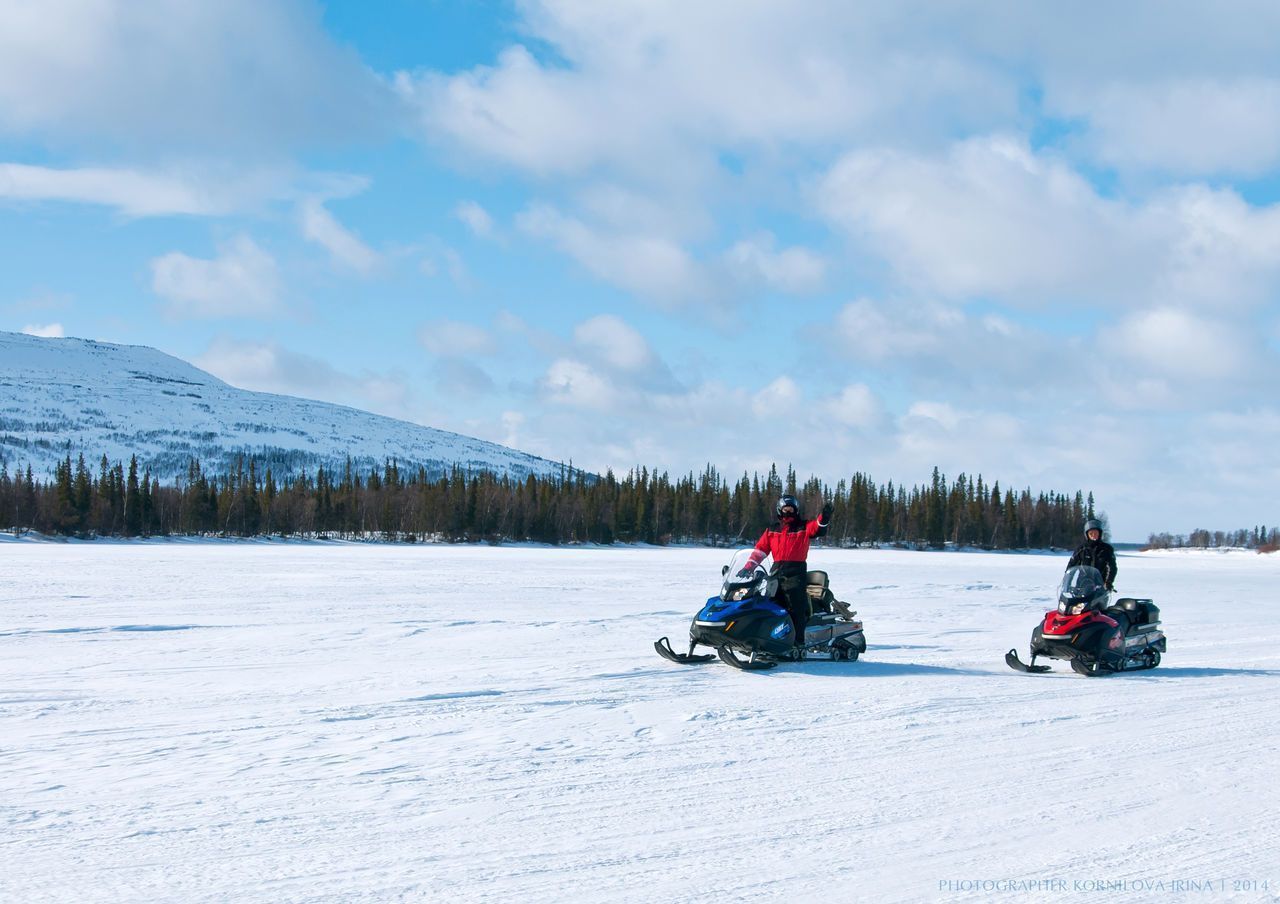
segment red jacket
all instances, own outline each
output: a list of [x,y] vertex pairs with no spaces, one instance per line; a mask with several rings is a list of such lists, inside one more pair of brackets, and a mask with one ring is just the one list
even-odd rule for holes
[[790,529],[784,522],[765,530],[755,545],[755,550],[746,567],[753,568],[771,554],[775,563],[784,562],[802,562],[806,561],[811,539],[824,534],[828,524],[818,519],[810,521],[801,520],[794,529]]

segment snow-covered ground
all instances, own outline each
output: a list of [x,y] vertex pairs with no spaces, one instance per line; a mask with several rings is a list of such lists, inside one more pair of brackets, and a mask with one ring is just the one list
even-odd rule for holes
[[1125,554],[1118,586],[1160,603],[1170,648],[1159,670],[1101,679],[1013,673],[1001,659],[1011,645],[1023,650],[1064,566],[1062,557],[819,550],[811,559],[865,618],[871,649],[858,663],[813,661],[756,674],[665,663],[651,645],[663,633],[681,645],[692,611],[717,588],[724,551],[511,549],[301,544],[66,544],[0,543],[0,901],[707,901],[1280,901],[1280,744],[1280,556]]

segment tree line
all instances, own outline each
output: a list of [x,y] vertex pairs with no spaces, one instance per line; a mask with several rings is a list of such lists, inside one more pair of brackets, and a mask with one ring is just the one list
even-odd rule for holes
[[948,544],[994,549],[1069,547],[1078,543],[1083,519],[1095,516],[1093,495],[1018,491],[963,474],[951,481],[935,467],[930,480],[916,485],[877,483],[861,472],[830,486],[815,476],[800,482],[792,467],[727,480],[710,464],[701,472],[677,476],[644,467],[596,476],[565,467],[558,475],[517,477],[456,469],[436,476],[392,462],[361,472],[351,465],[279,478],[253,460],[240,460],[226,473],[209,475],[195,458],[176,482],[162,483],[132,455],[127,467],[103,456],[94,470],[81,455],[74,463],[68,455],[56,468],[52,480],[36,480],[29,465],[14,476],[0,465],[0,525],[12,530],[81,537],[210,536],[265,536],[465,542],[488,541],[751,545],[772,518],[776,499],[785,492],[798,496],[811,517],[829,500],[835,507],[826,543],[842,546],[888,544],[940,548]]
[[1280,528],[1260,526],[1229,531],[1197,529],[1186,535],[1181,534],[1157,533],[1150,534],[1146,549],[1190,548],[1203,549],[1238,548],[1255,549],[1262,553],[1280,551]]

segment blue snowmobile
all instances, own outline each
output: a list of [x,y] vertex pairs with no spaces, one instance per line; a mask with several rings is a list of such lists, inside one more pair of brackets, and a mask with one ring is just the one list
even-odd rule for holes
[[[772,669],[781,662],[794,661],[811,653],[825,653],[834,661],[855,661],[867,648],[862,624],[846,603],[836,600],[829,587],[828,575],[820,570],[807,572],[807,588],[812,606],[802,653],[797,654],[792,620],[780,601],[778,578],[759,564],[744,577],[738,574],[748,566],[753,549],[741,549],[722,570],[723,583],[719,595],[710,598],[694,618],[689,631],[690,641],[688,653],[676,653],[665,635],[653,644],[664,659],[681,664],[708,663],[717,657],[732,667],[744,670]],[[699,644],[716,650],[714,655],[694,653]]]

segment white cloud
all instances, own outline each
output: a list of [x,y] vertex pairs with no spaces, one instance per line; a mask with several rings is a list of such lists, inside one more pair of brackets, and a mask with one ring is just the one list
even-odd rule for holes
[[240,388],[317,398],[328,395],[345,382],[345,378],[330,364],[317,358],[292,352],[274,343],[243,342],[226,338],[216,339],[204,354],[194,359],[194,363],[228,383]]
[[23,327],[21,332],[28,335],[45,338],[61,338],[65,337],[65,332],[62,324],[57,322],[43,325],[37,324],[29,324]]
[[[634,293],[641,298],[669,306],[690,301],[716,307],[725,302],[732,282],[742,291],[754,291],[763,287],[794,294],[812,293],[822,287],[826,273],[826,261],[811,250],[796,246],[778,249],[773,235],[765,233],[738,242],[720,256],[701,261],[675,240],[660,232],[631,231],[613,224],[629,219],[620,207],[608,211],[610,223],[594,224],[566,214],[548,205],[534,204],[516,217],[517,226],[524,234],[547,240],[600,280]],[[651,219],[642,212],[639,221]]]
[[1251,357],[1243,337],[1221,323],[1169,307],[1136,313],[1106,333],[1106,346],[1113,356],[1123,356],[1138,363],[1142,369],[1168,375],[1181,375],[1190,380],[1221,380],[1237,376],[1250,369]]
[[1258,486],[1274,488],[1280,484],[1280,457],[1274,453],[1280,446],[1280,410],[1269,406],[1258,406],[1235,413],[1211,413],[1204,418],[1205,429],[1194,432],[1200,447],[1190,451],[1187,462],[1217,476],[1239,494],[1241,509],[1236,522],[1213,525],[1220,528],[1236,528],[1269,519],[1274,523],[1274,494],[1257,494]]
[[614,408],[618,399],[618,394],[610,382],[587,364],[576,360],[562,358],[552,362],[541,380],[541,389],[545,398],[552,403],[592,411],[608,411]]
[[251,342],[222,337],[213,341],[207,351],[192,362],[230,384],[245,389],[289,395],[350,405],[390,416],[413,420],[413,415],[420,407],[407,377],[396,372],[351,374],[336,368],[326,360],[295,352],[274,342]]
[[741,282],[762,283],[774,289],[793,294],[802,294],[814,292],[822,288],[825,279],[826,265],[822,257],[808,249],[795,246],[777,250],[774,236],[766,233],[737,243],[725,254],[726,263]]
[[651,190],[642,190],[617,183],[596,181],[574,193],[574,203],[589,218],[614,232],[634,232],[668,236],[674,241],[688,241],[704,239],[714,232],[715,222],[698,197],[685,192],[657,194]]
[[1199,185],[1168,191],[1150,204],[1151,218],[1172,228],[1173,236],[1156,265],[1158,271],[1151,281],[1157,286],[1152,302],[1185,303],[1196,307],[1239,308],[1274,300],[1280,287],[1280,205],[1253,208],[1231,189],[1212,190]]
[[[505,311],[495,321],[498,329],[520,340],[526,349],[551,359],[534,387],[537,399],[551,406],[541,414],[569,411],[590,412],[594,417],[573,428],[563,427],[569,434],[594,433],[610,424],[623,433],[629,433],[633,425],[622,422],[646,422],[660,409],[676,403],[688,393],[640,332],[615,315],[596,315],[576,325],[570,342]],[[535,424],[541,433],[548,423],[543,416]],[[551,454],[555,446],[539,446],[542,453]]]
[[587,166],[599,152],[591,146],[604,144],[607,129],[600,129],[599,138],[593,138],[580,110],[574,108],[581,98],[565,96],[577,93],[568,81],[542,69],[523,46],[503,50],[496,67],[483,67],[452,78],[432,73],[419,79],[400,72],[395,85],[404,99],[420,108],[425,133],[452,137],[467,150],[475,150],[542,174]]
[[1280,12],[1264,1],[1223,7],[1144,0],[1109,10],[1103,30],[1094,14],[1070,4],[1053,7],[1013,4],[944,6],[836,4],[815,0],[776,5],[714,0],[696,5],[635,0],[602,4],[570,0],[531,0],[519,6],[528,46],[509,46],[492,64],[457,73],[399,73],[395,83],[400,96],[416,109],[424,137],[454,147],[468,164],[477,156],[546,177],[598,177],[602,171],[647,183],[713,190],[725,151],[750,168],[780,164],[793,149],[804,163],[834,147],[865,147],[872,142],[921,151],[953,137],[1024,125],[1029,114],[1066,121],[1071,127],[1059,146],[1092,163],[1138,172],[1149,166],[1177,175],[1262,174],[1280,161],[1280,63],[1270,37],[1280,26]]
[[1104,332],[1097,346],[1103,354],[1096,371],[1106,398],[1118,408],[1139,411],[1173,410],[1194,411],[1206,405],[1218,407],[1229,397],[1235,403],[1261,396],[1261,386],[1272,385],[1280,373],[1279,362],[1268,359],[1264,337],[1255,330],[1218,318],[1165,307],[1136,312]]
[[440,392],[474,399],[491,393],[495,387],[494,381],[487,371],[480,367],[472,361],[461,358],[452,357],[443,359],[437,363],[434,369],[438,388]]
[[653,300],[668,303],[687,300],[709,300],[715,295],[711,282],[696,261],[677,243],[658,235],[632,234],[611,234],[593,228],[548,206],[535,205],[517,216],[517,225],[526,234],[549,241],[594,275],[607,282]]
[[1154,170],[1191,175],[1231,173],[1256,177],[1280,162],[1280,78],[1243,78],[1230,79],[1170,78],[1154,82],[1113,82],[1099,86],[1080,86],[1052,94],[1052,108],[1063,116],[1085,118],[1090,126],[1082,144],[1093,159],[1130,171]]
[[391,112],[391,93],[351,50],[336,45],[325,32],[316,6],[295,0],[266,4],[245,0],[225,0],[211,4],[163,0],[143,4],[102,0],[47,0],[38,4],[6,3],[0,38],[0,133],[34,137],[54,143],[86,142],[97,148],[108,142],[162,156],[166,150],[183,149],[206,155],[236,151],[269,152],[319,141],[342,143],[386,129]]
[[324,247],[338,263],[347,268],[362,273],[368,273],[380,263],[380,256],[340,223],[317,199],[308,199],[299,204],[299,221],[304,237]]
[[505,334],[516,337],[526,346],[549,358],[566,356],[572,353],[568,343],[550,331],[534,324],[514,313],[504,309],[497,314],[494,320],[495,328]]
[[426,349],[437,356],[453,358],[493,354],[496,350],[496,344],[493,337],[487,330],[469,323],[449,320],[436,320],[423,325],[419,332],[420,341]]
[[605,375],[618,392],[637,396],[664,395],[683,392],[681,383],[641,333],[620,318],[613,315],[598,315],[577,325],[574,330],[572,356],[579,359],[584,359]]
[[472,233],[481,238],[493,237],[494,229],[493,217],[476,201],[465,201],[459,203],[454,210],[454,215],[470,229]]
[[863,298],[844,305],[830,324],[818,324],[813,330],[822,336],[827,355],[880,381],[891,377],[919,392],[981,393],[986,397],[1010,401],[1040,398],[1066,389],[1068,397],[1083,339],[1069,335],[1053,335],[1043,330],[1029,328],[1008,317],[991,314],[971,315],[958,305],[899,298],[889,302]]
[[317,192],[326,198],[341,197],[361,192],[368,182],[361,176],[325,173],[298,174],[289,168],[228,171],[218,167],[195,167],[178,170],[147,170],[117,167],[56,168],[0,162],[0,200],[19,202],[65,202],[109,206],[130,217],[145,217],[178,215],[219,216],[252,210],[267,201],[288,200],[306,192]]
[[902,304],[893,309],[864,298],[845,305],[837,316],[834,333],[842,346],[862,361],[879,362],[895,358],[934,354],[942,351],[946,340],[944,329],[954,324],[958,312],[933,305],[919,307]]
[[960,142],[944,157],[929,157],[882,150],[849,153],[830,170],[817,191],[818,205],[829,220],[886,258],[905,284],[951,297],[996,296],[1008,301],[1041,303],[1104,291],[1110,299],[1135,291],[1135,263],[1139,275],[1149,275],[1153,253],[1149,238],[1125,205],[1101,198],[1087,181],[1063,163],[1033,154],[1020,140],[999,136]]
[[952,478],[962,470],[972,473],[986,472],[987,477],[1004,480],[1007,489],[1012,482],[1021,483],[1040,471],[1043,463],[1037,461],[1037,443],[1029,437],[1028,425],[1020,418],[1010,413],[963,409],[946,402],[933,400],[918,400],[910,405],[905,415],[900,418],[890,446],[878,449],[877,471],[907,475],[916,482],[925,480],[935,465]]
[[970,128],[988,127],[1017,110],[1017,92],[1009,79],[981,55],[961,53],[933,35],[949,31],[945,26],[914,30],[896,13],[817,2],[752,6],[726,0],[689,5],[642,0],[605,4],[552,0],[525,5],[525,30],[554,51],[556,63],[542,63],[524,46],[507,47],[493,64],[454,75],[399,73],[396,83],[401,95],[417,108],[428,139],[450,141],[467,155],[480,155],[541,175],[581,174],[605,167],[660,182],[691,184],[716,165],[716,149],[752,150],[848,140],[874,132],[936,133],[961,123]]
[[166,300],[169,313],[180,318],[210,318],[236,316],[258,317],[275,313],[279,308],[280,278],[275,260],[247,236],[242,234],[219,246],[219,256],[211,260],[193,258],[180,252],[172,252],[151,261],[153,291]]
[[[499,319],[499,328],[523,339],[528,346],[545,355],[554,356],[537,385],[540,398],[556,406],[643,420],[658,406],[686,392],[642,335],[623,320],[613,315],[598,315],[580,323],[574,329],[571,343],[566,343],[548,332],[532,327],[521,319],[505,312]],[[605,422],[595,421],[593,427]]]
[[132,216],[149,216],[161,214],[190,214],[207,215],[228,212],[227,199],[216,197],[203,186],[179,176],[142,172],[128,169],[87,167],[76,169],[59,169],[8,163],[0,165],[0,198],[17,201],[68,201],[113,206]]
[[1086,179],[1060,159],[1032,152],[1020,139],[995,136],[956,143],[944,156],[924,156],[886,150],[860,151],[846,155],[821,182],[815,196],[825,216],[859,243],[888,259],[903,286],[952,298],[994,298],[1010,304],[1037,307],[1061,302],[1132,305],[1163,300],[1170,303],[1252,304],[1280,289],[1280,206],[1253,209],[1232,191],[1190,186],[1167,190],[1142,203],[1126,203],[1102,196]]
[[526,420],[526,416],[523,412],[515,411],[504,411],[500,418],[502,430],[500,444],[513,448],[522,448],[521,442],[522,438],[521,432]]
[[579,324],[574,331],[574,339],[580,346],[593,352],[601,359],[619,370],[632,372],[654,366],[654,355],[648,343],[641,334],[618,317],[611,315],[598,315]]
[[950,404],[933,401],[920,401],[911,405],[906,415],[908,419],[922,419],[934,422],[952,432],[962,420],[960,415]]
[[448,276],[451,282],[457,287],[464,290],[469,290],[472,284],[472,280],[462,257],[456,249],[446,246],[441,246],[425,254],[420,263],[420,269],[427,277],[435,277],[440,275],[442,269]]
[[796,381],[787,376],[780,376],[756,393],[751,401],[752,412],[761,419],[774,418],[790,419],[802,404],[802,392]]
[[53,291],[47,288],[40,288],[29,295],[16,301],[4,305],[3,309],[31,314],[37,312],[47,312],[64,309],[70,306],[74,299],[69,293]]
[[960,307],[900,300],[893,305],[862,298],[841,308],[833,325],[816,329],[828,335],[827,354],[883,385],[889,381],[916,393],[953,400],[980,398],[1035,419],[1049,409],[1067,413],[1084,395],[1125,413],[1192,409],[1263,397],[1263,387],[1280,371],[1275,355],[1267,356],[1267,336],[1226,310],[1211,315],[1167,305],[1130,312],[1117,311],[1090,325],[1086,320],[1071,327],[1030,327],[1011,317],[993,314],[969,315]]
[[817,407],[820,415],[832,424],[857,430],[874,426],[881,421],[885,414],[883,406],[874,392],[865,384],[860,383],[845,386],[839,394],[820,402]]

